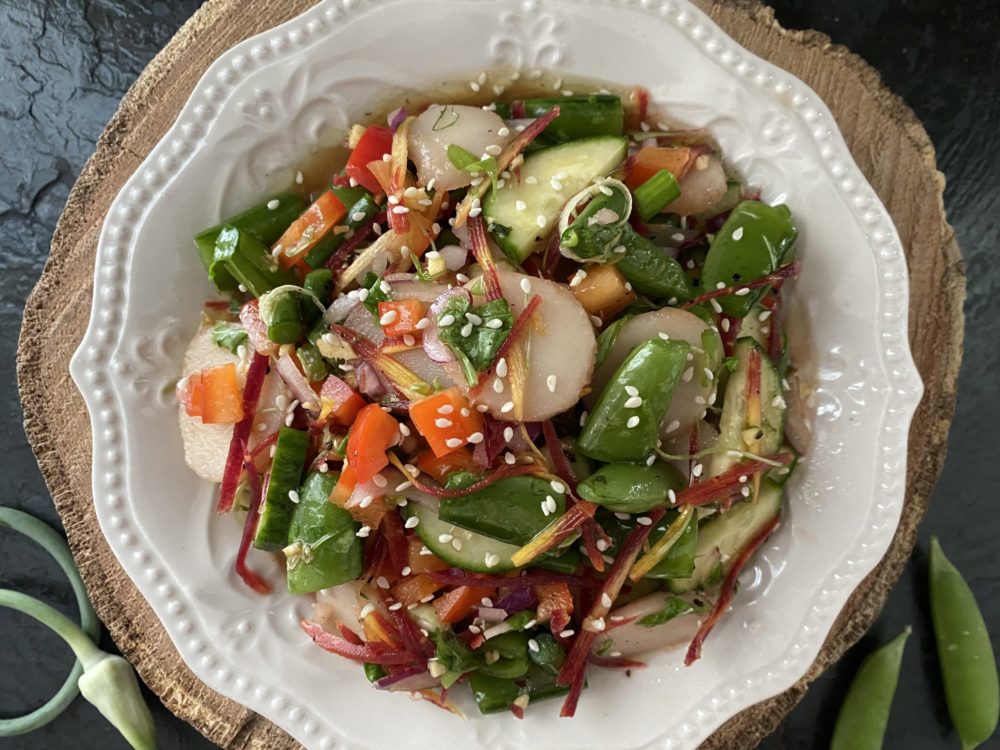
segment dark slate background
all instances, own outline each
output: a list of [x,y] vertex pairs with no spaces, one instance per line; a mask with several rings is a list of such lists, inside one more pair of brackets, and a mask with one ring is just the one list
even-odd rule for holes
[[[761,746],[770,750],[826,747],[840,701],[862,656],[910,624],[914,627],[888,731],[886,748],[957,748],[940,689],[926,594],[926,554],[929,536],[936,533],[955,563],[965,572],[994,634],[1000,635],[1000,583],[994,553],[1000,528],[996,506],[1000,475],[1000,401],[997,387],[1000,273],[995,259],[1000,239],[1000,43],[1000,6],[993,0],[781,0],[775,3],[779,20],[788,28],[816,28],[869,60],[923,120],[937,148],[940,167],[950,181],[944,198],[967,263],[969,286],[966,351],[948,459],[912,560],[873,630],[839,664],[824,675],[779,730]],[[0,501],[59,523],[23,433],[14,372],[14,355],[23,303],[42,269],[53,229],[71,186],[122,95],[152,57],[200,4],[199,0],[0,0],[0,395]],[[12,716],[37,706],[59,686],[70,662],[70,652],[57,638],[24,617],[0,609],[0,716]],[[0,532],[0,586],[26,591],[72,613],[73,597],[57,568],[40,551],[10,532]],[[90,749],[127,747],[91,706],[79,698],[56,722],[32,735],[0,741],[0,748]],[[212,747],[196,731],[170,715],[151,694],[160,746],[169,750]]]

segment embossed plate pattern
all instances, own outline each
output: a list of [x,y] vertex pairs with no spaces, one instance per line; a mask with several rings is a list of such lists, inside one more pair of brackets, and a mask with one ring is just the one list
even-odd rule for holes
[[[72,362],[72,375],[86,398],[94,430],[93,493],[99,521],[115,553],[162,620],[182,657],[206,684],[273,720],[310,748],[670,748],[692,748],[737,711],[787,688],[806,671],[848,595],[886,552],[903,504],[907,428],[922,388],[908,351],[907,276],[902,248],[886,212],[852,160],[828,110],[803,83],[740,48],[695,7],[677,0],[620,2],[609,0],[327,0],[295,20],[240,44],[211,65],[174,125],[116,197],[99,240],[91,326]],[[799,222],[805,271],[793,289],[817,351],[817,444],[790,488],[790,510],[780,530],[758,555],[733,608],[709,640],[701,663],[684,670],[678,652],[658,656],[628,679],[617,673],[594,673],[574,721],[557,720],[558,701],[534,706],[523,723],[505,715],[459,720],[425,703],[371,690],[357,666],[317,650],[297,629],[306,603],[282,594],[263,599],[249,592],[231,572],[239,521],[213,515],[215,489],[186,471],[172,405],[163,390],[179,375],[184,342],[197,326],[200,302],[211,291],[189,242],[192,233],[288,182],[317,144],[332,143],[381,93],[432,84],[505,64],[647,86],[654,102],[682,121],[711,129],[731,164],[769,200],[787,200]],[[277,564],[264,571],[277,580]]]

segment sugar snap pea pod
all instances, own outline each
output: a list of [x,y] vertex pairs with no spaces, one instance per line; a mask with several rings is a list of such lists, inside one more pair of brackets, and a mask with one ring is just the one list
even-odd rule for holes
[[932,616],[947,703],[954,726],[961,740],[963,750],[969,750],[982,744],[995,733],[1000,711],[1000,691],[995,657],[987,629],[973,594],[961,574],[945,556],[937,539],[932,537],[930,560],[930,595]]
[[[355,230],[367,222],[379,212],[380,208],[371,193],[361,186],[354,187],[334,186],[330,190],[340,201],[343,206],[348,207],[345,226],[351,230]],[[331,255],[341,246],[348,236],[346,232],[336,232],[330,231],[310,250],[305,259],[307,264],[312,268],[318,268],[324,265]]]
[[668,408],[675,388],[686,365],[690,346],[685,341],[673,340],[667,341],[657,338],[645,342],[632,350],[604,388],[577,441],[577,450],[594,459],[610,462],[642,461],[652,453],[657,443],[659,426]]
[[483,647],[488,651],[493,651],[500,655],[498,659],[491,663],[487,663],[479,668],[480,672],[490,676],[511,679],[523,677],[527,673],[531,663],[529,657],[528,635],[523,632],[507,632],[490,639]]
[[310,593],[356,579],[361,575],[363,564],[363,540],[355,535],[359,526],[348,512],[328,500],[340,474],[312,472],[306,479],[299,491],[299,500],[293,511],[285,549],[288,591],[295,594]]
[[496,677],[484,673],[480,670],[470,673],[468,680],[477,706],[482,714],[488,714],[508,710],[521,691],[514,680]]
[[254,547],[268,551],[277,551],[286,546],[290,526],[295,507],[294,495],[298,492],[302,473],[309,446],[309,436],[307,432],[285,427],[279,430],[267,491],[262,508],[254,541]]
[[644,294],[661,299],[675,299],[679,301],[691,300],[696,294],[687,275],[678,261],[630,228],[623,232],[621,243],[625,250],[616,266],[634,289]]
[[562,232],[560,239],[560,251],[569,258],[582,261],[591,260],[606,261],[615,259],[614,249],[620,245],[623,233],[629,229],[628,220],[632,207],[632,197],[626,186],[618,180],[604,180],[575,196],[570,205],[583,200],[589,195],[594,196],[581,212]]
[[557,143],[589,137],[609,135],[620,136],[623,132],[624,113],[620,97],[606,94],[567,96],[545,98],[532,98],[511,104],[509,112],[514,113],[523,109],[523,118],[538,118],[558,106],[560,113],[543,131],[542,138],[547,141]]
[[[308,273],[303,281],[303,288],[317,299],[324,306],[329,304],[334,287],[333,274],[332,270],[325,268],[320,268]],[[307,294],[301,296],[299,301],[301,318],[306,326],[312,326],[321,315],[322,311],[311,296]]]
[[[759,201],[743,201],[734,208],[722,228],[715,236],[707,254],[701,278],[705,290],[712,290],[719,286],[738,286],[766,276],[776,270],[785,259],[797,235],[797,231],[791,220],[790,210],[785,205],[771,206]],[[768,291],[766,286],[741,296],[729,295],[717,299],[723,311],[730,316],[745,317],[753,305]]]
[[681,190],[678,181],[671,172],[665,169],[661,169],[634,190],[634,199],[635,209],[642,221],[647,222],[655,216],[667,205],[680,196]]
[[298,295],[290,291],[278,291],[269,306],[268,337],[277,344],[293,344],[303,335],[303,322],[300,309]]
[[[307,208],[308,204],[299,196],[290,192],[285,192],[252,207],[241,213],[231,217],[222,223],[198,233],[193,240],[202,262],[207,270],[211,271],[215,255],[215,246],[218,236],[227,225],[245,232],[267,246],[272,245],[301,213]],[[232,291],[236,289],[239,282],[223,268],[217,268],[212,279],[221,291]]]
[[278,286],[295,283],[295,275],[289,271],[283,270],[275,263],[268,246],[245,231],[228,225],[219,232],[215,243],[214,257],[209,269],[209,277],[218,285],[227,273],[251,293],[258,298]]
[[678,470],[660,461],[648,466],[644,464],[606,464],[579,484],[577,492],[580,497],[614,511],[626,513],[639,513],[669,504],[668,491],[679,492],[687,484]]
[[443,499],[439,507],[439,518],[443,521],[513,544],[523,545],[529,541],[549,523],[554,516],[562,515],[565,509],[565,488],[559,484],[563,491],[557,491],[549,480],[527,475],[502,479],[483,489],[463,496]]
[[829,750],[881,750],[892,702],[896,689],[904,647],[911,630],[908,626],[900,635],[871,654],[863,661],[849,689],[837,719]]

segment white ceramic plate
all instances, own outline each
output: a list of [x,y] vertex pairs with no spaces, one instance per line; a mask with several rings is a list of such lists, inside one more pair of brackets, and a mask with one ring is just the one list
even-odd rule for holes
[[[327,0],[304,15],[227,51],[206,73],[172,128],[121,191],[108,214],[99,242],[91,326],[72,363],[72,376],[86,398],[93,422],[93,493],[100,524],[121,563],[160,617],[184,660],[206,684],[276,722],[309,748],[529,748],[564,749],[692,748],[737,711],[784,690],[805,673],[851,591],[881,558],[890,543],[903,505],[907,428],[922,388],[907,347],[907,270],[899,239],[882,205],[852,160],[829,111],[805,84],[740,48],[695,7],[676,0],[631,2],[550,0]],[[594,670],[575,720],[558,720],[559,700],[533,706],[524,722],[507,715],[480,717],[471,707],[465,722],[424,702],[370,689],[357,665],[320,651],[298,629],[307,602],[279,594],[267,599],[253,594],[231,573],[240,522],[214,516],[215,488],[186,470],[169,385],[179,375],[183,348],[197,326],[201,300],[212,292],[189,239],[199,229],[285,185],[317,144],[335,141],[381,92],[449,80],[502,64],[646,86],[654,103],[692,126],[710,128],[730,163],[769,200],[786,199],[800,228],[804,271],[794,291],[814,339],[819,389],[816,446],[792,482],[787,519],[761,552],[732,609],[708,640],[701,662],[683,669],[681,652],[660,655],[630,677]]]

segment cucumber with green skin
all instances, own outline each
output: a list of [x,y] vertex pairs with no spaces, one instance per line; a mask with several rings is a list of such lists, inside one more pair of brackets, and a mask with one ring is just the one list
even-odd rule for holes
[[[678,540],[674,544],[662,560],[646,574],[645,578],[660,579],[689,578],[694,571],[699,528],[696,514],[694,514]],[[601,525],[619,546],[637,524],[634,518],[621,519],[611,513],[600,519]],[[654,525],[648,539],[648,543],[651,547],[661,538],[678,515],[677,511],[668,511],[660,521]]]
[[772,361],[755,340],[748,337],[737,340],[733,353],[738,359],[737,368],[728,376],[719,427],[719,437],[714,454],[708,467],[708,477],[717,476],[733,466],[741,459],[734,455],[730,455],[728,451],[743,451],[747,448],[743,432],[747,429],[747,401],[746,394],[749,354],[755,350],[760,353],[761,369],[761,419],[759,443],[760,454],[765,456],[777,452],[782,446],[786,408],[782,395],[781,379]]
[[694,571],[690,577],[670,580],[667,587],[673,592],[680,594],[708,588],[718,583],[729,571],[734,561],[750,542],[782,511],[783,488],[768,480],[763,480],[758,497],[750,501],[739,502],[726,511],[712,516],[699,526]]
[[[483,202],[483,212],[488,229],[499,246],[512,261],[519,264],[532,253],[542,248],[553,230],[567,201],[596,180],[607,176],[623,162],[627,155],[628,141],[625,137],[601,136],[573,141],[542,150],[525,158],[519,181],[510,180],[504,188],[490,191]],[[518,211],[521,202],[526,207]]]
[[307,432],[286,427],[282,427],[279,431],[266,494],[261,510],[254,542],[254,548],[270,551],[278,551],[286,546],[293,515],[296,505],[289,493],[298,491],[309,445],[309,436]]
[[294,509],[288,534],[286,552],[291,551],[292,556],[288,557],[287,583],[289,592],[296,594],[310,593],[356,579],[361,575],[363,566],[363,540],[356,536],[359,526],[347,511],[328,500],[340,474],[336,472],[324,473],[314,472],[307,477],[299,491],[299,502]]

